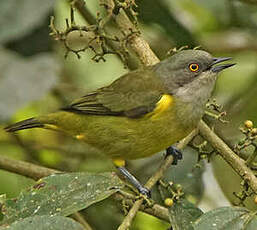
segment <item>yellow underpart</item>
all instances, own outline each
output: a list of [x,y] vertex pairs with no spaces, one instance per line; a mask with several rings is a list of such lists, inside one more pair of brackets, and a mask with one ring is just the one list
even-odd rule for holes
[[116,167],[124,167],[125,165],[125,160],[118,158],[117,159],[113,159],[113,162]]
[[77,135],[74,137],[79,140],[81,140],[85,138],[85,135],[81,134]]
[[158,102],[157,101],[156,107],[153,112],[150,113],[146,116],[150,116],[151,118],[152,119],[157,118],[159,116],[169,108],[171,107],[169,106],[172,106],[174,100],[172,96],[167,94],[164,94]]
[[55,130],[59,130],[59,129],[56,125],[50,124],[44,124],[44,128],[47,129]]

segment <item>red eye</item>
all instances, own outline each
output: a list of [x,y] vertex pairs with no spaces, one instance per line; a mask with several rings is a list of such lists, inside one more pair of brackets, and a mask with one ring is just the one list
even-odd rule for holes
[[195,72],[199,70],[199,65],[195,63],[193,63],[189,65],[189,69],[193,72]]

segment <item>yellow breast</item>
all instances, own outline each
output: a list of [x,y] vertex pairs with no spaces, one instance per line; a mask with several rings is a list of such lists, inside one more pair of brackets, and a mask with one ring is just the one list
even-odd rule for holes
[[167,94],[164,94],[158,102],[157,101],[156,107],[153,112],[147,114],[146,117],[149,118],[150,116],[150,119],[154,119],[160,116],[161,115],[173,105],[174,100],[172,96]]

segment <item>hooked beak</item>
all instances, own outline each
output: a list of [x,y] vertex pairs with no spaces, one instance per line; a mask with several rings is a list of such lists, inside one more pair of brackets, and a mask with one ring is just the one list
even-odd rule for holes
[[[231,67],[235,65],[235,63],[221,64],[223,65],[217,65],[216,64],[229,60],[233,59],[230,57],[221,57],[217,58],[213,58],[213,61],[210,67],[212,68],[210,68],[212,72],[217,72],[217,73],[227,68]],[[214,66],[215,64],[216,66]]]

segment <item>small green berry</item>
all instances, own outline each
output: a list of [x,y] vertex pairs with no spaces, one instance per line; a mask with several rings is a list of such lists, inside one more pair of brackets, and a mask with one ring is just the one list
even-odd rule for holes
[[253,128],[251,131],[252,136],[253,135],[257,135],[257,128]]
[[164,203],[167,207],[171,207],[172,206],[174,202],[172,198],[166,198],[164,202]]
[[246,120],[244,123],[245,127],[248,128],[252,128],[253,126],[253,122],[250,120]]

